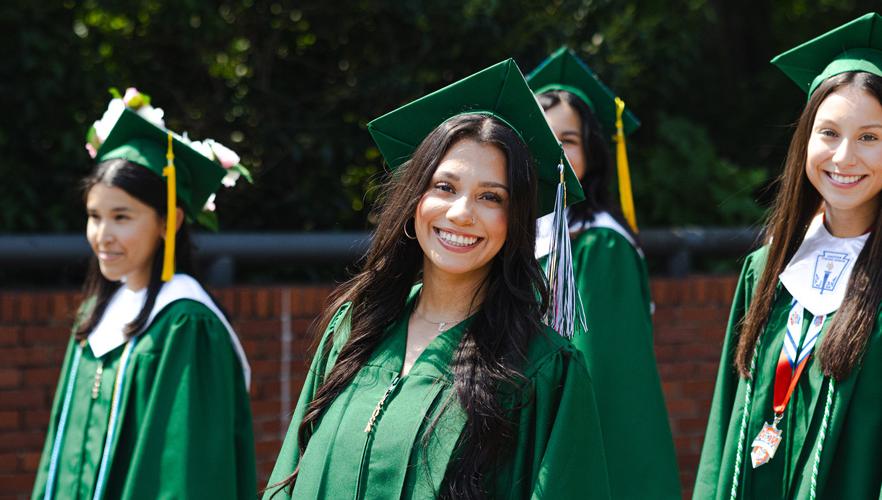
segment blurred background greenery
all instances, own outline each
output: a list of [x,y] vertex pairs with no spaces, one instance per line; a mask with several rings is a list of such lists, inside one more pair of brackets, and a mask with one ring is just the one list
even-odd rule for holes
[[235,149],[254,172],[257,182],[220,193],[217,205],[222,229],[257,231],[361,230],[369,227],[368,214],[383,164],[366,130],[365,122],[407,101],[507,57],[514,57],[526,73],[561,44],[571,45],[606,82],[619,93],[644,124],[628,141],[640,226],[749,225],[759,222],[805,95],[767,62],[774,54],[873,9],[878,2],[850,0],[760,0],[749,2],[714,0],[464,0],[212,1],[186,0],[50,1],[8,0],[0,4],[0,38],[5,56],[0,61],[0,201],[0,233],[79,232],[85,223],[77,181],[88,172],[91,163],[83,147],[85,131],[106,108],[109,87],[137,86],[165,110],[167,125],[197,138],[211,137]]

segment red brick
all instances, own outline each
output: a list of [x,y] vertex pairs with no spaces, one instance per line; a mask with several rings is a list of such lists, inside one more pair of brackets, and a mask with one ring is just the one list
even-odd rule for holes
[[8,347],[0,349],[0,366],[20,366],[25,365],[25,358],[30,350],[22,347]]
[[703,400],[712,398],[715,382],[714,378],[703,380],[685,381],[681,383],[682,394],[688,397]]
[[282,441],[277,436],[275,439],[264,441],[256,442],[255,444],[256,452],[258,456],[278,456],[279,451],[281,448]]
[[270,292],[266,289],[257,289],[254,293],[254,301],[255,313],[257,317],[264,318],[270,317],[271,306],[270,299]]
[[238,289],[236,293],[237,301],[237,309],[234,314],[243,318],[249,318],[253,316],[253,311],[252,294],[250,290],[246,289]]
[[18,318],[20,321],[27,322],[31,321],[35,319],[34,308],[34,298],[33,294],[25,293],[19,294],[18,307]]
[[0,294],[0,321],[7,322],[15,322],[19,321],[17,310],[17,301],[15,295],[11,293]]
[[0,411],[0,430],[10,430],[19,429],[21,421],[20,418],[20,413],[17,411]]
[[30,494],[33,484],[34,478],[32,474],[0,474],[0,494],[11,494],[26,495]]
[[44,431],[38,432],[17,432],[10,434],[6,434],[0,435],[0,451],[18,451],[23,449],[30,450],[34,450],[41,449],[45,440]]
[[30,472],[36,472],[41,458],[41,453],[37,451],[30,452],[22,453],[19,457],[19,466],[20,470]]
[[281,384],[276,377],[275,379],[269,379],[265,382],[261,383],[257,391],[256,398],[259,399],[271,398],[275,398],[279,397],[281,390]]
[[40,294],[34,296],[33,311],[34,318],[38,320],[47,321],[51,320],[50,309],[49,303],[51,299],[50,294]]
[[290,291],[290,314],[295,317],[301,317],[304,313],[306,309],[304,302],[303,290],[299,288],[291,288]]
[[48,427],[51,415],[51,410],[47,407],[46,409],[30,410],[26,411],[24,415],[24,429],[44,430]]
[[35,386],[55,388],[57,384],[61,367],[60,364],[54,366],[27,368],[24,371],[24,386]]
[[312,332],[315,327],[313,325],[316,319],[311,317],[309,318],[300,318],[291,320],[291,325],[293,333],[298,337],[310,337]]
[[13,388],[17,387],[21,385],[22,377],[21,371],[17,369],[9,368],[0,369],[0,388]]
[[698,418],[700,417],[696,417],[694,418],[680,418],[674,419],[674,434],[681,436],[697,436],[703,438],[707,424],[707,417]]
[[662,381],[672,381],[683,380],[691,378],[695,372],[695,367],[693,364],[670,362],[660,363],[659,362],[658,367],[659,374]]
[[280,365],[278,360],[258,360],[251,363],[252,373],[259,375],[277,375],[280,369]]
[[679,398],[683,393],[682,386],[684,382],[668,382],[662,381],[662,390],[666,400],[671,399]]
[[278,416],[281,409],[281,402],[278,400],[260,400],[251,402],[252,412],[255,417],[258,416],[274,415]]
[[12,345],[16,345],[19,341],[21,328],[17,326],[9,326],[5,325],[0,327],[0,346]]
[[680,321],[688,325],[708,325],[724,327],[727,323],[728,319],[728,310],[719,307],[707,306],[696,306],[691,305],[687,306],[683,306],[678,309],[678,314]]
[[279,317],[281,314],[281,302],[282,288],[274,288],[271,294],[270,314],[274,317]]
[[22,340],[25,345],[65,345],[70,337],[70,326],[41,326],[33,325],[25,327],[22,333]]
[[666,399],[666,404],[669,414],[672,418],[687,417],[691,417],[696,416],[699,410],[699,406],[697,402],[691,399],[675,398]]
[[677,346],[676,350],[678,358],[682,361],[694,361],[719,360],[721,353],[720,349],[714,345],[696,343],[694,344],[688,344]]
[[24,409],[39,408],[44,402],[43,394],[39,391],[27,390],[0,390],[0,409]]
[[18,464],[19,460],[17,454],[13,453],[0,453],[0,473],[12,473],[18,471]]
[[265,338],[269,338],[278,339],[281,333],[281,324],[279,320],[273,319],[240,319],[234,322],[234,327],[236,331],[242,339]]
[[230,315],[234,316],[236,315],[235,304],[235,291],[230,288],[225,288],[211,291],[220,304]]
[[711,379],[715,380],[718,373],[719,363],[719,359],[717,359],[716,362],[710,363],[711,362],[697,363],[695,364],[696,370],[695,374],[696,378],[701,379]]

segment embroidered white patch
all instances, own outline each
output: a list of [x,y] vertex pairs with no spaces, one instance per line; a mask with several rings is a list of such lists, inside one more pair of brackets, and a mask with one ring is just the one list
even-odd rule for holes
[[815,316],[827,315],[837,310],[844,298],[854,264],[868,237],[868,234],[850,238],[837,238],[829,233],[823,223],[823,215],[818,214],[812,221],[801,245],[783,272],[779,276],[781,282],[796,300]]

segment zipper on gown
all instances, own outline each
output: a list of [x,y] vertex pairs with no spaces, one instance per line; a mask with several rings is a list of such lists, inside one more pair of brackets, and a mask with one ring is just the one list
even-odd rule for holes
[[356,500],[362,497],[361,492],[363,484],[363,474],[366,464],[366,460],[373,435],[372,432],[377,419],[382,411],[383,407],[395,390],[401,380],[400,376],[396,374],[387,388],[383,395],[378,402],[371,415],[364,430],[368,435],[365,440],[364,447],[362,453],[354,497]]

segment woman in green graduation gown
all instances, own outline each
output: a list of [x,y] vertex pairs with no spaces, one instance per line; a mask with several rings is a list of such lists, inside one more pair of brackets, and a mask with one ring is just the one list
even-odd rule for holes
[[35,499],[61,499],[254,498],[256,490],[254,449],[248,391],[249,369],[243,350],[228,320],[197,280],[182,272],[188,269],[190,246],[186,218],[195,219],[228,174],[231,180],[242,170],[234,153],[211,141],[193,143],[164,129],[161,109],[151,107],[146,96],[131,89],[112,101],[105,116],[90,130],[88,148],[96,160],[95,170],[83,183],[87,214],[87,238],[94,253],[84,290],[85,297],[63,364],[33,495]]
[[[581,355],[563,338],[541,323],[547,288],[534,254],[537,180],[542,213],[551,211],[560,173],[561,150],[514,61],[508,59],[372,121],[368,127],[387,162],[396,169],[387,187],[372,245],[362,263],[362,271],[336,291],[321,324],[324,331],[264,498],[555,498],[608,498],[605,463],[592,386]],[[569,166],[565,170],[571,198],[582,197]]]
[[882,16],[870,13],[776,57],[773,62],[810,95],[793,135],[774,206],[765,226],[766,245],[748,256],[736,289],[693,498],[882,499],[882,326],[879,322],[882,289],[882,211]]
[[[673,441],[654,354],[649,283],[646,265],[633,231],[610,196],[609,184],[614,176],[608,141],[618,133],[619,141],[639,126],[639,122],[624,105],[571,50],[563,47],[550,56],[527,77],[585,192],[587,200],[566,209],[571,240],[574,279],[584,310],[586,330],[575,332],[573,343],[584,355],[595,387],[613,498],[681,498],[681,491]],[[536,256],[543,259],[549,253],[552,237],[552,215],[539,219]],[[633,209],[629,194],[623,204],[633,224]],[[627,169],[618,171],[620,181],[628,181]],[[640,471],[641,480],[634,481],[634,470]],[[628,194],[630,190],[620,183],[620,191]],[[624,155],[624,144],[620,145],[619,155]]]

